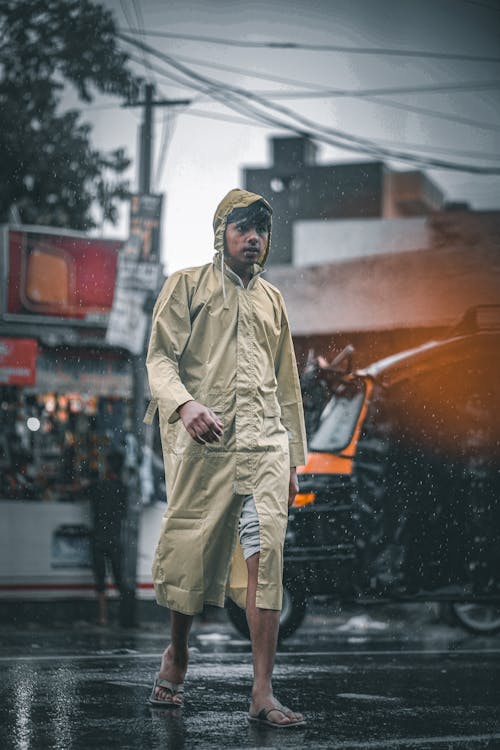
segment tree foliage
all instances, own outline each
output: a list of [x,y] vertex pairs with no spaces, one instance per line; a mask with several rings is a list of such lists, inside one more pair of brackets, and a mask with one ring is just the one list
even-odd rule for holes
[[128,100],[136,95],[140,81],[129,69],[127,55],[118,48],[115,23],[111,14],[96,2],[89,0],[1,0],[0,5],[0,154],[2,167],[0,174],[0,221],[8,221],[11,209],[16,208],[23,222],[86,229],[95,226],[90,207],[97,201],[106,220],[116,221],[117,202],[128,195],[128,185],[122,174],[130,163],[122,147],[107,154],[97,150],[91,144],[91,126],[82,121],[79,109],[62,110],[62,93],[71,83],[82,102],[91,102],[97,93],[109,94]]

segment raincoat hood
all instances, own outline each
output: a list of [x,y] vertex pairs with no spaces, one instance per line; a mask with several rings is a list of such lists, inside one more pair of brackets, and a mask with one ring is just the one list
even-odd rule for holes
[[[238,208],[245,208],[260,200],[269,210],[272,215],[272,209],[270,205],[262,196],[242,189],[237,188],[229,191],[219,204],[216,209],[213,221],[214,235],[214,246],[218,256],[222,258],[224,247],[224,235],[227,223],[227,218],[233,209]],[[268,242],[264,251],[257,262],[260,267],[264,266],[269,253],[271,241],[271,233],[270,231]]]

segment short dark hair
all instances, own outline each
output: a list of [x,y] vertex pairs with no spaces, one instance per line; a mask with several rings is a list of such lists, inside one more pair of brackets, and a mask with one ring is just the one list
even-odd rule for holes
[[255,202],[245,207],[234,208],[229,214],[227,218],[227,224],[234,223],[247,223],[253,226],[263,225],[269,232],[271,225],[271,212],[263,201],[255,201]]

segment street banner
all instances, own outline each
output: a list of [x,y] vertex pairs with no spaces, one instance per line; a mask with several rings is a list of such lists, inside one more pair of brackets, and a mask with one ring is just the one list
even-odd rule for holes
[[34,385],[36,381],[36,362],[38,350],[38,345],[35,339],[0,338],[0,384],[5,385]]
[[144,311],[144,307],[147,291],[116,288],[105,341],[112,346],[117,346],[127,349],[133,354],[138,355],[142,354],[147,324],[147,317]]
[[116,287],[122,289],[132,289],[156,292],[158,287],[158,282],[160,269],[158,264],[140,262],[134,261],[120,255],[118,265],[116,283]]
[[137,355],[143,353],[144,339],[147,328],[147,315],[144,308],[147,297],[157,292],[160,278],[160,234],[162,201],[163,195],[134,195],[131,200],[129,237],[120,251],[112,310],[109,320],[106,338],[108,344],[122,346]]
[[153,292],[157,292],[160,268],[160,236],[162,205],[163,195],[133,195],[131,199],[130,210],[129,236],[122,249],[120,255],[116,285],[123,289],[140,289]]
[[133,195],[131,199],[130,210],[129,237],[124,246],[122,252],[123,256],[129,260],[144,263],[159,264],[160,256],[160,232],[163,195]]

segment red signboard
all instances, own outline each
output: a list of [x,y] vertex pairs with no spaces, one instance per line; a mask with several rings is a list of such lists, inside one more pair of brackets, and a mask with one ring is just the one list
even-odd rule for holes
[[34,385],[36,381],[36,362],[38,347],[37,341],[33,339],[0,338],[0,384],[5,385]]
[[8,230],[8,248],[4,255],[8,267],[5,312],[10,315],[36,316],[38,323],[46,316],[99,322],[99,317],[110,312],[112,306],[118,255],[122,241],[88,237],[77,233],[69,234],[32,229],[26,230],[17,228]]

